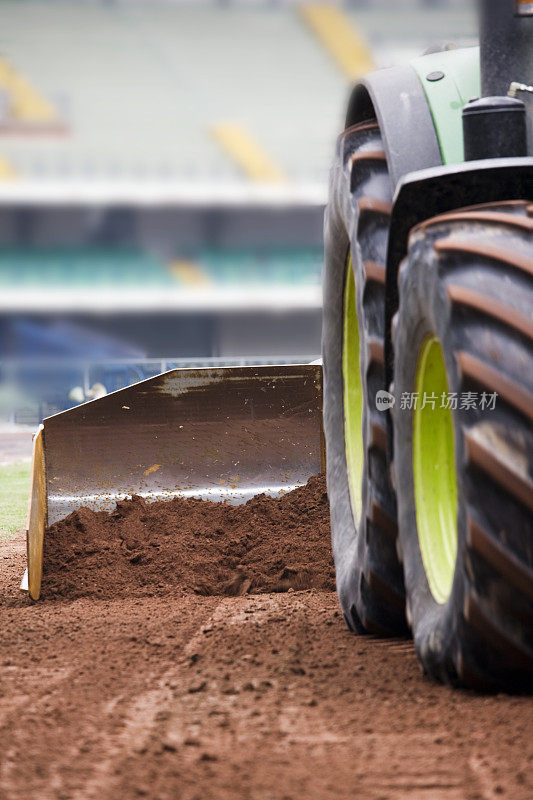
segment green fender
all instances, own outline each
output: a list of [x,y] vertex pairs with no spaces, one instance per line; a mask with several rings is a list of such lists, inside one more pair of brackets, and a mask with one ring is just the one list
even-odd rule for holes
[[[418,75],[426,95],[437,135],[442,157],[443,164],[464,163],[464,153],[462,123],[462,109],[471,99],[480,97],[480,62],[479,47],[474,47],[440,52],[416,58],[410,62]],[[435,80],[439,73],[443,74],[442,78]]]

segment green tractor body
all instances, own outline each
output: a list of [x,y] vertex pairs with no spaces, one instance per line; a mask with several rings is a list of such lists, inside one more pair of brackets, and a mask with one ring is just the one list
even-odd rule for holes
[[533,688],[533,108],[533,18],[523,3],[483,0],[479,48],[447,49],[417,58],[408,66],[383,70],[366,77],[352,90],[344,133],[339,137],[325,224],[324,328],[324,422],[333,543],[339,598],[346,623],[353,631],[387,635],[412,635],[425,672],[441,681],[483,689],[529,690]]
[[416,72],[426,95],[438,141],[443,164],[457,164],[464,161],[464,150],[462,120],[462,112],[465,105],[472,99],[481,96],[479,47],[444,51],[428,55],[412,60],[411,65]]

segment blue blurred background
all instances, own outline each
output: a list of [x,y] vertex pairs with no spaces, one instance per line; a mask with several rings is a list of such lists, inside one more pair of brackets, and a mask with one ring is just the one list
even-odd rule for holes
[[22,425],[33,428],[45,416],[178,365],[213,363],[232,364],[310,360],[320,355],[322,220],[327,193],[328,171],[351,84],[364,70],[408,61],[431,46],[451,42],[461,46],[475,43],[474,8],[454,0],[361,0],[348,3],[299,3],[277,0],[170,2],[126,0],[5,0],[0,3],[0,426],[0,434]]

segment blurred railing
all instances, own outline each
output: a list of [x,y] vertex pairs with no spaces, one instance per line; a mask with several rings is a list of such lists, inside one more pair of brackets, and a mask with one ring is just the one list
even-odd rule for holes
[[307,356],[269,356],[238,358],[122,359],[118,360],[49,360],[43,359],[5,360],[0,362],[0,420],[14,424],[35,426],[41,423],[43,419],[77,405],[173,369],[182,368],[253,366],[257,365],[306,363],[316,360],[316,355]]

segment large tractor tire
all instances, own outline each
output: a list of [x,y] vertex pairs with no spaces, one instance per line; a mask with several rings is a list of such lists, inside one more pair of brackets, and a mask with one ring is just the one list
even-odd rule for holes
[[446,683],[484,690],[533,690],[533,209],[525,201],[465,209],[430,219],[413,230],[399,277],[400,307],[393,323],[394,367],[394,475],[398,501],[399,540],[407,595],[407,611],[418,655],[427,674]]
[[370,121],[347,130],[339,140],[325,224],[326,260],[324,283],[323,354],[324,370],[324,424],[326,441],[328,488],[331,511],[332,540],[339,597],[345,620],[351,630],[387,635],[407,634],[403,577],[396,551],[396,506],[387,459],[385,414],[376,408],[376,394],[385,388],[384,341],[385,266],[391,206],[391,188],[386,159],[377,122]]

